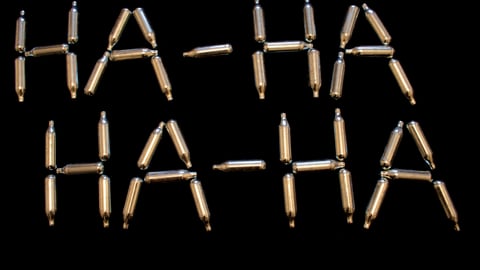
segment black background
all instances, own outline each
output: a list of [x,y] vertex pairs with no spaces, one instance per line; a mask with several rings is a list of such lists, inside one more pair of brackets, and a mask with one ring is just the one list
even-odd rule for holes
[[[475,211],[478,204],[474,186],[477,181],[473,125],[469,120],[475,113],[468,101],[474,98],[475,86],[466,82],[473,76],[468,64],[472,33],[464,28],[469,25],[468,6],[416,5],[414,1],[373,1],[365,2],[379,15],[392,37],[391,44],[413,87],[417,104],[413,107],[402,94],[388,66],[388,59],[347,56],[342,99],[333,100],[329,95],[333,65],[339,50],[340,32],[349,4],[362,5],[360,1],[312,1],[318,38],[312,43],[321,53],[322,85],[319,98],[314,98],[308,84],[307,52],[265,54],[268,87],[265,100],[260,100],[255,87],[251,54],[262,47],[253,38],[252,1],[83,1],[78,2],[79,18],[79,43],[70,46],[70,51],[77,52],[80,89],[76,99],[71,99],[66,84],[65,56],[57,55],[26,59],[27,85],[24,103],[18,102],[14,85],[14,60],[18,53],[14,50],[15,22],[21,10],[25,10],[27,25],[26,50],[39,46],[67,43],[67,18],[72,1],[13,1],[3,8],[0,59],[3,74],[0,79],[4,153],[2,244],[7,252],[2,255],[18,264],[27,264],[30,256],[42,255],[41,265],[60,266],[63,258],[73,265],[83,263],[109,266],[147,264],[160,267],[189,265],[202,267],[263,266],[281,265],[296,268],[317,268],[334,264],[340,266],[441,265],[448,260],[461,265],[470,262],[471,255],[477,253]],[[193,168],[202,182],[211,215],[212,232],[207,232],[198,217],[187,182],[143,186],[129,230],[122,229],[122,211],[130,179],[145,174],[136,167],[137,160],[150,133],[160,121],[177,120],[190,150]],[[436,168],[432,173],[435,178],[445,182],[458,214],[461,231],[456,232],[444,212],[431,184],[413,181],[392,182],[378,216],[367,231],[363,227],[365,210],[381,170],[379,160],[391,131],[399,120],[419,122],[434,153]],[[333,120],[335,108],[340,108],[346,124],[349,155],[345,164],[352,174],[355,204],[353,224],[347,224],[341,205],[338,177],[335,172],[304,173],[296,176],[298,212],[295,229],[289,228],[283,205],[282,175],[292,169],[279,161],[278,128],[281,113],[285,112],[291,125],[293,160],[318,160],[335,158]],[[149,60],[136,60],[109,63],[94,96],[85,96],[83,89],[96,62],[107,49],[108,36],[121,9],[143,7],[156,34],[157,48],[169,75],[174,99],[169,102],[161,91]],[[101,111],[106,111],[110,126],[111,158],[105,162],[105,171],[112,183],[112,214],[109,228],[103,228],[98,209],[98,175],[57,176],[58,209],[54,227],[49,227],[44,208],[44,136],[49,120],[55,120],[58,165],[98,161],[97,124]],[[303,40],[303,1],[260,1],[265,13],[267,41]],[[177,156],[171,140],[165,131],[149,170],[185,169],[185,165]],[[394,163],[395,168],[428,170],[407,129]],[[212,165],[226,160],[263,159],[267,164],[266,171],[227,173],[212,170]],[[361,11],[348,47],[381,44]],[[131,17],[115,49],[149,47],[135,20]],[[233,54],[202,59],[184,58],[181,54],[196,46],[232,44]]]

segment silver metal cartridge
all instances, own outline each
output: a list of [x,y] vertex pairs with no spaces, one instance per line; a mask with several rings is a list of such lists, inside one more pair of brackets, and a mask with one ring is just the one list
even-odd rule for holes
[[25,57],[21,56],[18,56],[15,60],[15,88],[19,103],[20,102],[24,102],[24,98],[26,89],[26,84],[25,63]]
[[98,59],[91,74],[90,75],[85,87],[84,92],[85,94],[89,96],[93,96],[95,93],[97,89],[99,83],[103,75],[108,63],[110,55],[110,51],[106,51],[102,56],[102,57]]
[[345,53],[348,54],[356,56],[360,56],[379,57],[393,57],[395,51],[393,47],[386,45],[373,45],[369,46],[359,46],[345,50]]
[[391,37],[389,33],[375,11],[373,10],[364,3],[362,6],[365,16],[367,20],[370,24],[379,38],[381,42],[385,45],[388,45],[391,41]]
[[144,178],[145,183],[163,183],[183,181],[188,181],[195,178],[197,175],[197,173],[182,169],[178,170],[173,170],[157,171],[153,171],[147,172],[147,173]]
[[153,156],[162,137],[165,124],[162,120],[159,125],[151,132],[147,141],[137,162],[137,165],[139,169],[144,170],[148,169]]
[[213,165],[212,168],[213,170],[217,170],[225,172],[240,171],[250,171],[265,170],[266,168],[266,162],[263,160],[259,160],[253,159],[255,160],[240,160],[226,161],[222,163]]
[[204,193],[201,182],[195,178],[190,181],[190,187],[196,208],[198,215],[200,219],[204,224],[206,231],[211,231],[210,214],[209,208]]
[[415,121],[411,121],[406,125],[409,132],[412,136],[415,142],[417,147],[421,153],[422,157],[430,168],[432,170],[436,169],[435,168],[435,164],[433,160],[433,151],[432,151],[428,142],[419,123]]
[[222,44],[218,45],[213,45],[197,47],[189,51],[183,53],[183,57],[200,58],[214,56],[224,55],[228,55],[232,53],[233,49],[231,45],[229,44]]
[[99,157],[101,161],[107,161],[110,157],[111,154],[110,149],[110,141],[109,122],[107,118],[106,111],[102,111],[100,114],[100,118],[98,122],[98,145]]
[[374,192],[370,200],[365,213],[365,219],[364,226],[362,226],[366,229],[369,229],[372,222],[378,215],[378,213],[382,204],[386,193],[388,189],[389,183],[387,179],[381,178],[382,179],[378,180],[374,190]]
[[51,45],[41,46],[35,47],[28,51],[26,51],[24,55],[27,57],[36,57],[52,55],[56,55],[67,54],[69,51],[69,45],[67,44],[57,44],[55,45]]
[[103,227],[105,228],[109,227],[109,221],[111,214],[112,210],[111,205],[111,182],[109,177],[105,175],[101,175],[99,178],[98,184],[99,204],[99,212],[103,222]]
[[26,32],[26,28],[25,11],[21,9],[19,17],[17,19],[16,23],[15,44],[15,50],[20,53],[26,52],[25,51]]
[[280,122],[278,129],[279,131],[279,139],[280,157],[280,161],[285,164],[290,164],[292,161],[291,139],[291,134],[290,127],[289,123],[287,119],[286,113],[281,113],[281,117]]
[[50,170],[54,170],[57,168],[56,159],[56,133],[53,120],[48,121],[48,127],[45,134],[45,165],[46,169]]
[[130,180],[130,182],[125,202],[123,210],[123,229],[128,229],[130,220],[132,219],[137,203],[141,186],[143,182],[142,178],[136,177],[135,177]]
[[381,177],[384,178],[391,180],[401,179],[410,180],[418,180],[432,182],[432,175],[430,171],[413,170],[405,169],[388,169],[390,170],[385,170],[380,172]]
[[167,99],[169,101],[173,100],[172,89],[172,87],[166,70],[160,57],[160,56],[156,55],[151,58],[151,62],[158,82],[161,90],[163,92]]
[[265,99],[265,95],[267,84],[267,83],[264,60],[264,53],[261,51],[257,51],[252,54],[254,73],[255,84],[259,97],[260,101],[261,100]]
[[340,48],[344,49],[346,45],[350,40],[352,36],[353,32],[358,16],[360,9],[358,6],[354,5],[350,5],[347,11],[342,28],[340,34]]
[[144,9],[140,7],[138,7],[133,11],[133,15],[137,22],[145,38],[151,45],[154,50],[157,46],[157,45],[155,33],[152,28],[146,15],[145,14]]
[[87,174],[102,174],[104,170],[104,166],[102,162],[98,162],[94,163],[82,163],[68,164],[61,168],[57,168],[56,172],[58,173],[56,174],[74,175]]
[[346,135],[345,126],[345,122],[341,114],[341,110],[338,108],[336,108],[335,111],[334,119],[333,123],[334,133],[335,142],[336,158],[341,161],[345,160],[346,159],[348,155],[348,151]]
[[454,222],[454,227],[455,231],[460,231],[458,216],[457,212],[449,194],[445,184],[443,181],[435,180],[433,183],[434,188],[442,205],[443,208],[448,219]]
[[337,100],[341,98],[342,96],[344,79],[345,69],[344,53],[343,52],[339,52],[336,60],[334,64],[331,83],[330,91],[329,95],[334,99]]
[[135,48],[133,49],[129,49],[113,50],[110,55],[109,57],[110,61],[120,61],[137,59],[141,59],[153,57],[158,55],[158,51],[146,48]]
[[66,55],[66,64],[67,76],[67,86],[70,93],[70,95],[72,99],[76,99],[77,97],[77,91],[79,87],[78,74],[78,65],[77,56],[76,54],[72,52],[68,52]]
[[190,153],[187,145],[185,141],[182,133],[176,120],[170,119],[172,120],[167,121],[166,126],[167,131],[169,134],[173,142],[176,149],[177,153],[180,158],[185,164],[187,168],[191,168],[192,164],[190,160]]
[[304,27],[305,41],[309,42],[313,42],[316,38],[316,29],[314,15],[314,10],[312,5],[311,5],[309,0],[305,0],[304,9],[303,8],[304,22]]
[[293,173],[305,172],[316,171],[331,170],[335,170],[346,167],[345,166],[345,162],[332,159],[326,159],[328,160],[308,161],[296,161],[292,163],[292,167]]
[[263,48],[264,52],[295,52],[302,51],[313,48],[313,44],[312,43],[308,43],[304,41],[279,41],[277,42],[265,42]]
[[119,40],[127,23],[129,18],[132,13],[129,9],[125,8],[122,8],[120,12],[109,35],[108,42],[107,50],[110,52]]
[[414,91],[412,86],[399,60],[392,58],[389,62],[389,66],[401,90],[404,95],[408,100],[411,105],[415,105],[417,103],[416,102],[414,98]]
[[67,40],[69,44],[73,44],[77,43],[79,39],[78,30],[79,16],[79,12],[77,6],[77,1],[73,1],[72,4],[70,11],[69,9],[68,18],[68,23]]
[[350,171],[342,167],[339,171],[339,177],[340,187],[342,206],[345,213],[347,217],[347,223],[352,224],[353,222],[353,215],[355,210],[355,206],[352,180]]
[[47,176],[46,175],[44,183],[45,191],[44,189],[45,195],[45,211],[49,224],[49,226],[54,226],[54,221],[57,209],[56,183],[56,176],[53,174],[51,174]]
[[313,97],[318,99],[319,95],[319,91],[321,87],[322,83],[321,72],[320,58],[320,54],[319,50],[312,48],[313,49],[309,49],[307,53],[308,57],[309,75],[309,85],[313,92]]
[[254,31],[254,37],[255,41],[263,43],[266,39],[266,37],[265,22],[263,9],[259,2],[261,2],[259,0],[255,0],[255,4],[253,10]]
[[297,212],[296,192],[295,187],[295,178],[293,174],[292,173],[288,173],[283,176],[283,184],[284,204],[285,212],[289,222],[289,227],[294,229],[295,225],[295,219]]
[[394,158],[397,152],[400,143],[403,136],[403,127],[404,125],[403,121],[399,121],[396,127],[391,131],[390,136],[386,145],[384,151],[380,160],[380,166],[384,169],[390,169],[392,165],[392,161]]

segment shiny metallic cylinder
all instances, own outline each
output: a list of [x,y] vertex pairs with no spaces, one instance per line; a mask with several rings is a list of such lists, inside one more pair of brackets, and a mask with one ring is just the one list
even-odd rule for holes
[[104,73],[105,69],[107,66],[109,60],[110,52],[106,51],[101,58],[98,59],[91,73],[84,89],[84,93],[89,96],[93,96],[95,93],[97,89],[99,83]]
[[183,53],[183,57],[200,58],[214,56],[224,55],[228,55],[232,53],[233,49],[231,45],[229,44],[219,44],[221,45],[216,45],[197,47],[189,51]]
[[111,31],[109,35],[108,42],[107,50],[110,52],[119,40],[127,23],[129,18],[132,13],[129,9],[125,8],[122,8],[120,12]]
[[21,9],[19,17],[17,19],[16,23],[15,44],[15,50],[20,53],[26,52],[25,51],[26,32],[26,28],[25,11]]
[[339,178],[341,195],[342,205],[344,211],[347,217],[347,223],[352,224],[353,222],[353,215],[355,210],[355,206],[352,180],[350,171],[344,168],[343,168],[339,170]]
[[106,115],[106,111],[102,111],[100,114],[100,118],[97,127],[98,125],[98,143],[99,157],[101,161],[107,161],[110,157],[111,154],[110,149],[110,141],[109,122]]
[[99,212],[101,217],[103,221],[103,227],[105,228],[109,227],[109,221],[111,214],[112,210],[111,205],[111,182],[109,177],[105,175],[101,175],[98,182],[99,194]]
[[57,168],[56,172],[58,173],[56,174],[72,175],[89,174],[102,174],[104,170],[104,166],[102,162],[98,162],[94,163],[82,163],[68,164],[61,168]]
[[265,22],[263,9],[259,2],[261,2],[259,0],[255,0],[255,4],[253,10],[254,31],[254,37],[255,41],[263,43],[266,39],[266,37]]
[[293,173],[306,172],[314,171],[335,170],[340,169],[345,167],[345,163],[342,161],[335,160],[331,159],[326,159],[328,160],[308,161],[296,161],[292,163],[292,167]]
[[365,16],[367,20],[370,24],[379,38],[381,42],[385,45],[388,45],[391,41],[391,37],[389,33],[375,11],[368,7],[366,3],[365,2],[362,6]]
[[145,183],[165,183],[183,181],[188,181],[194,179],[197,175],[197,173],[182,169],[178,170],[173,170],[157,171],[153,171],[147,172],[144,178]]
[[391,180],[403,179],[408,180],[418,180],[432,182],[432,176],[431,172],[426,170],[424,171],[420,170],[398,169],[388,169],[390,170],[385,170],[380,172],[381,177],[384,178]]
[[382,57],[393,57],[395,51],[393,47],[385,45],[373,45],[369,46],[358,46],[350,49],[346,49],[344,53],[356,56],[361,56]]
[[68,20],[68,27],[67,40],[69,44],[74,44],[78,42],[79,37],[78,32],[79,14],[77,6],[77,1],[73,1],[72,4],[70,11],[69,9]]
[[71,98],[76,100],[77,96],[77,91],[79,87],[78,74],[78,67],[77,56],[74,52],[70,52],[66,54],[66,59],[67,81],[67,86],[69,90]]
[[161,90],[167,98],[169,101],[173,100],[172,89],[172,87],[166,70],[160,57],[160,56],[156,55],[151,58],[151,62],[158,82]]
[[339,52],[333,68],[332,79],[331,84],[330,91],[329,95],[334,99],[337,100],[341,98],[342,96],[344,79],[345,69],[344,53],[343,52]]
[[51,174],[47,176],[46,175],[44,183],[45,191],[44,189],[45,195],[45,211],[49,224],[49,226],[54,226],[56,212],[57,210],[57,204],[56,183],[56,176],[53,174]]
[[280,157],[280,161],[285,164],[290,164],[292,161],[291,137],[291,133],[289,123],[287,119],[286,113],[281,113],[281,117],[280,122],[278,129],[279,131],[279,139]]
[[365,214],[365,219],[364,226],[362,226],[366,229],[369,229],[372,221],[377,217],[385,196],[388,189],[389,183],[387,179],[381,178],[382,179],[378,180],[372,196],[367,207]]
[[137,165],[139,169],[144,170],[148,169],[153,156],[162,137],[165,124],[162,120],[159,125],[151,132],[147,141],[137,162]]
[[45,165],[46,169],[51,170],[56,170],[57,166],[56,159],[56,133],[53,120],[48,121],[48,127],[45,134]]
[[198,215],[200,219],[204,224],[206,231],[211,231],[210,216],[210,212],[208,206],[202,186],[201,182],[195,178],[190,181],[190,187],[196,208]]
[[153,57],[158,55],[158,51],[156,50],[149,49],[145,48],[133,48],[135,49],[131,49],[113,50],[111,53],[109,57],[110,61],[120,61],[137,59],[141,59]]
[[309,42],[313,42],[316,38],[316,29],[314,15],[314,10],[312,5],[311,5],[309,0],[305,0],[304,9],[303,8],[304,22],[304,27],[305,41]]
[[434,188],[441,203],[447,217],[449,219],[454,222],[454,227],[455,231],[460,231],[460,227],[458,222],[458,215],[454,205],[446,187],[445,183],[443,181],[435,180],[433,183]]
[[265,99],[265,95],[267,83],[265,67],[264,60],[264,53],[261,51],[257,51],[252,54],[253,65],[254,71],[255,84],[259,97],[261,100]]
[[403,128],[404,124],[403,121],[399,121],[396,127],[391,131],[389,139],[380,160],[380,166],[384,169],[390,169],[392,165],[392,161],[394,158],[397,152],[400,143],[403,136]]
[[167,121],[166,126],[167,131],[169,134],[173,142],[176,149],[177,153],[180,158],[185,164],[187,168],[191,168],[192,164],[190,158],[190,153],[181,131],[176,120],[170,119],[172,120]]
[[353,32],[358,16],[360,9],[358,6],[354,5],[350,5],[347,11],[341,31],[340,36],[340,48],[344,49],[346,45],[350,40],[352,36]]
[[123,210],[123,229],[128,229],[129,225],[129,223],[134,214],[135,209],[138,201],[139,194],[143,181],[140,177],[135,177],[130,180],[130,182],[125,202]]
[[433,160],[433,151],[432,151],[428,142],[419,123],[415,121],[411,121],[406,125],[409,132],[412,136],[416,144],[416,145],[420,152],[422,157],[430,168],[432,170],[436,169],[435,168],[435,164]]
[[417,103],[416,102],[414,98],[414,91],[406,74],[399,60],[391,58],[389,62],[389,66],[401,90],[404,95],[408,100],[411,105],[415,105]]
[[26,51],[24,55],[27,57],[36,57],[52,55],[56,55],[67,54],[69,50],[69,45],[67,44],[57,44],[55,45],[51,45],[41,46],[35,47],[28,51]]
[[294,229],[295,225],[295,219],[297,212],[296,190],[295,189],[295,178],[293,174],[292,173],[288,173],[283,176],[283,184],[284,204],[285,212],[289,222],[289,227]]
[[264,52],[295,52],[302,51],[313,48],[313,44],[312,43],[308,43],[304,41],[280,41],[278,42],[265,42],[263,48]]
[[138,7],[133,11],[133,15],[137,22],[143,34],[145,39],[149,42],[154,50],[157,46],[157,45],[155,33],[152,28],[146,15],[145,14],[144,9],[140,7]]
[[25,63],[25,57],[21,56],[18,56],[15,60],[15,88],[19,103],[20,102],[24,102],[24,97],[26,89],[26,84]]
[[347,158],[348,154],[347,140],[346,137],[345,122],[341,114],[341,110],[338,108],[336,108],[335,111],[334,119],[333,123],[334,133],[335,142],[336,158],[341,161],[345,160]]
[[213,165],[211,169],[216,170],[227,172],[238,171],[252,171],[265,170],[266,168],[266,162],[263,160],[259,160],[253,159],[255,160],[240,160],[226,161],[222,163]]
[[308,55],[309,77],[309,85],[313,92],[313,97],[318,99],[319,95],[319,91],[321,87],[322,83],[321,72],[320,58],[320,54],[319,50],[313,48],[309,50],[308,49],[307,55]]

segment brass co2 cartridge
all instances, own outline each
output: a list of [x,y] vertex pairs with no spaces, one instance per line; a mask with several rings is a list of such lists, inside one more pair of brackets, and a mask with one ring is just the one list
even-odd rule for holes
[[50,170],[54,170],[57,168],[56,159],[56,133],[53,120],[48,121],[48,127],[45,134],[45,165],[46,169]]
[[455,231],[460,231],[460,229],[457,212],[449,194],[444,182],[439,180],[434,180],[433,183],[434,188],[439,198],[446,215],[447,215],[447,218],[454,222],[454,227]]
[[111,186],[110,182],[111,182],[109,177],[105,175],[101,175],[99,178],[98,184],[99,194],[99,210],[100,216],[102,219],[104,228],[110,227],[109,226],[109,221],[111,213]]
[[399,60],[392,58],[389,62],[389,66],[401,90],[404,95],[408,100],[411,105],[415,105],[417,103],[416,102],[414,98],[414,91]]
[[280,157],[280,161],[285,164],[288,164],[292,162],[291,138],[291,136],[290,128],[286,115],[286,113],[281,113],[281,117],[279,127],[278,126],[279,134],[279,139]]
[[399,121],[396,127],[391,131],[390,136],[381,158],[380,161],[380,166],[384,169],[390,169],[392,164],[392,161],[395,156],[398,149],[398,147],[403,136],[403,128],[404,124],[403,121]]
[[345,162],[332,159],[326,159],[328,160],[308,161],[296,161],[292,163],[293,174],[294,173],[305,172],[316,171],[331,170],[335,170],[340,169],[345,167]]
[[255,85],[260,99],[262,100],[265,99],[265,95],[267,84],[265,68],[264,59],[264,53],[261,51],[257,51],[252,54],[254,73]]
[[254,37],[255,41],[263,43],[266,39],[265,21],[264,16],[263,8],[262,7],[259,0],[255,0],[255,4],[253,10],[254,31]]
[[27,57],[36,57],[52,55],[56,55],[67,54],[69,50],[69,45],[67,44],[57,44],[55,45],[51,45],[41,46],[35,47],[28,51],[26,51],[24,55]]
[[153,57],[158,55],[158,51],[146,48],[135,48],[133,49],[129,49],[113,50],[109,57],[111,62],[112,61],[120,61],[137,59],[141,59]]
[[309,75],[309,85],[313,92],[313,97],[318,99],[319,95],[319,91],[321,87],[322,83],[321,72],[320,58],[320,54],[319,50],[312,48],[313,49],[309,49],[307,53],[308,57]]
[[415,121],[410,121],[407,125],[408,130],[412,136],[422,156],[422,157],[430,168],[432,170],[436,169],[435,168],[435,164],[433,160],[433,151],[432,151],[428,142],[419,123]]
[[314,15],[314,10],[312,5],[311,5],[309,0],[305,0],[304,9],[303,8],[304,22],[304,27],[305,41],[310,42],[314,41],[316,38],[316,29]]
[[231,54],[233,51],[232,45],[228,44],[222,44],[218,45],[214,45],[197,47],[189,51],[183,53],[183,57],[198,58],[208,57],[212,56],[227,55]]
[[25,57],[21,56],[18,56],[15,60],[15,88],[19,103],[20,102],[24,102],[24,98],[26,89],[26,84],[25,63]]
[[89,174],[102,174],[104,170],[104,166],[102,162],[98,162],[94,163],[82,163],[68,164],[61,168],[57,168],[56,172],[58,173],[56,174],[72,175]]
[[283,184],[284,204],[285,212],[289,222],[289,227],[294,229],[295,225],[295,219],[297,212],[296,192],[295,187],[295,179],[293,174],[292,173],[288,173],[283,176]]
[[109,60],[110,55],[110,51],[106,51],[102,56],[102,57],[98,59],[91,74],[90,75],[85,87],[84,92],[85,94],[89,96],[93,96],[95,94],[97,87],[106,68]]
[[20,53],[23,53],[25,50],[26,30],[25,10],[21,10],[20,13],[19,17],[17,19],[16,24],[15,45],[15,50]]
[[153,171],[147,172],[147,173],[144,178],[145,183],[164,183],[182,181],[188,181],[195,178],[197,175],[197,173],[188,171],[188,170],[181,169],[179,170],[173,170],[157,171]]
[[54,221],[57,209],[56,183],[56,176],[52,174],[51,174],[47,176],[46,177],[44,182],[45,190],[45,212],[48,219],[49,225],[49,226],[53,226],[54,225]]
[[360,10],[358,6],[354,5],[350,5],[347,11],[342,28],[340,34],[340,48],[344,49],[347,43],[348,43],[352,36],[353,32],[358,16]]
[[177,153],[180,158],[185,164],[187,168],[191,168],[192,164],[190,160],[190,153],[181,131],[176,120],[170,119],[172,120],[167,121],[166,126],[167,131],[169,134],[175,146]]
[[169,101],[173,100],[172,89],[172,87],[166,70],[160,57],[160,56],[156,55],[151,58],[151,62],[154,69],[155,74],[161,90],[167,98]]
[[347,217],[347,223],[350,223],[349,224],[353,223],[353,216],[355,209],[355,204],[354,200],[352,180],[350,171],[342,167],[339,171],[339,178],[341,195],[342,205],[344,211]]
[[211,231],[210,217],[210,213],[208,205],[205,196],[202,186],[201,182],[195,178],[190,181],[190,187],[196,208],[198,215],[200,219],[204,224],[206,231]]
[[313,48],[313,44],[303,41],[279,41],[277,42],[265,42],[263,48],[264,52],[293,52],[302,51]]
[[135,209],[138,201],[139,194],[143,181],[140,177],[135,177],[130,180],[130,182],[125,202],[123,210],[123,229],[128,229],[129,225],[129,223],[134,214]]
[[263,160],[259,160],[253,159],[255,160],[240,160],[226,161],[220,164],[216,164],[212,166],[212,169],[226,172],[239,171],[250,171],[265,170],[266,168],[266,162]]
[[393,57],[395,51],[393,47],[386,45],[373,45],[369,46],[358,46],[350,49],[346,49],[344,53],[349,54],[356,56],[361,56],[382,57]]
[[413,170],[403,169],[388,169],[390,170],[385,170],[380,172],[381,177],[384,178],[391,180],[399,179],[414,180],[418,180],[432,182],[432,175],[430,171]]
[[377,217],[379,211],[384,199],[386,192],[388,188],[389,184],[388,180],[384,178],[380,178],[382,179],[378,180],[374,190],[374,192],[370,200],[365,213],[365,219],[364,226],[362,226],[366,229],[369,229],[372,221]]
[[159,125],[151,132],[147,141],[137,162],[137,165],[139,169],[144,170],[148,169],[149,166],[153,156],[162,137],[165,124],[162,120]]
[[107,161],[110,157],[110,141],[109,122],[106,115],[106,111],[102,111],[100,114],[100,118],[98,124],[98,143],[99,157],[101,161]]
[[157,46],[157,45],[155,33],[150,25],[148,19],[145,14],[144,9],[140,7],[138,7],[133,11],[133,15],[137,22],[143,34],[145,39],[149,42],[154,50]]
[[389,33],[380,19],[375,11],[373,10],[364,3],[362,6],[365,15],[367,20],[370,24],[379,38],[381,42],[385,45],[388,45],[391,41],[391,37]]
[[127,23],[129,18],[132,13],[129,9],[125,8],[122,8],[120,12],[111,31],[109,35],[108,42],[107,50],[110,52],[119,40]]
[[348,155],[348,151],[346,135],[345,126],[345,122],[341,114],[341,110],[338,108],[336,108],[335,111],[334,119],[333,123],[334,131],[335,146],[336,152],[336,158],[341,161],[345,160],[346,159]]
[[78,69],[77,56],[76,54],[72,52],[67,52],[66,56],[67,84],[70,94],[72,99],[76,99],[77,95],[77,91],[79,86],[78,75]]
[[78,26],[79,12],[77,6],[77,1],[73,1],[72,4],[70,11],[69,9],[68,20],[68,25],[67,40],[69,44],[73,44],[77,43],[79,38],[78,31]]
[[344,53],[343,52],[339,52],[333,68],[331,85],[330,89],[330,93],[329,93],[332,98],[336,100],[340,99],[342,96],[344,79],[345,69]]

